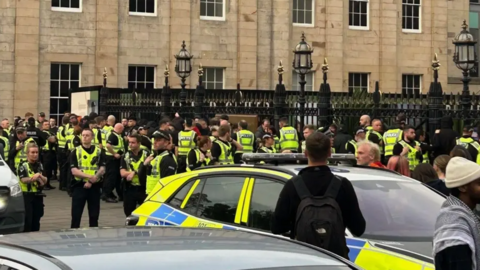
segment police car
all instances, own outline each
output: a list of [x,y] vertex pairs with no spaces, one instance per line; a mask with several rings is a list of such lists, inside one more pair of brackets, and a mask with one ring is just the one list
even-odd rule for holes
[[23,196],[18,178],[14,175],[7,163],[0,157],[0,235],[5,234],[16,233],[23,232],[24,227],[25,211]]
[[[284,165],[280,166],[251,164],[243,165],[226,165],[200,168],[191,172],[176,175],[161,179],[142,205],[127,219],[127,225],[154,226],[210,227],[231,230],[249,230],[270,232],[270,222],[280,192],[287,181],[298,173],[305,165]],[[329,166],[333,173],[348,178],[352,183],[357,195],[361,209],[366,220],[366,230],[362,238],[354,238],[350,232],[346,231],[350,260],[365,269],[386,269],[395,270],[434,269],[431,256],[434,225],[442,203],[445,199],[443,195],[417,181],[389,170],[351,165],[355,159],[354,155],[334,154],[329,160],[330,164],[337,163],[341,164]],[[300,160],[305,157],[301,154],[244,154],[243,159],[251,162],[272,160]]]

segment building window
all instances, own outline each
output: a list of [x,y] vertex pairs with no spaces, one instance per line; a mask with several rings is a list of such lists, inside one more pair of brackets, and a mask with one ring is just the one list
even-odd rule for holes
[[52,63],[51,66],[50,93],[50,117],[57,119],[57,123],[61,123],[61,120],[65,112],[70,110],[68,102],[69,93],[69,89],[74,89],[80,87],[80,64],[72,64],[56,63]]
[[[469,30],[475,40],[479,40],[480,36],[479,21],[480,23],[479,16],[480,12],[478,6],[473,5],[475,6],[471,6],[469,14]],[[479,77],[479,70],[478,61],[470,71],[470,76],[473,77]],[[476,43],[476,49],[478,53],[480,50],[480,43]]]
[[293,0],[293,24],[300,25],[313,25],[314,19],[314,0]]
[[200,17],[201,19],[212,20],[225,20],[225,0],[200,0]]
[[128,69],[128,88],[133,89],[155,89],[155,66],[140,66],[130,65]]
[[82,4],[82,0],[52,0],[51,3],[51,9],[55,11],[60,11],[77,12],[81,12]]
[[403,6],[402,4],[403,9],[402,14],[402,28],[404,32],[420,32],[421,30],[421,0],[403,0]]
[[422,91],[421,87],[422,87],[421,83],[422,79],[422,75],[417,75],[403,74],[402,77],[402,92],[415,94],[416,93],[421,93]]
[[[306,82],[305,87],[305,91],[313,91],[314,89],[314,72],[312,72],[307,74],[306,74],[305,78]],[[294,71],[292,73],[292,90],[296,91],[300,91],[300,87],[299,80],[300,82],[299,74]]]
[[364,92],[368,92],[369,90],[369,74],[367,73],[349,73],[349,79],[348,84],[349,92],[351,93],[359,91]]
[[129,0],[129,11],[130,15],[155,16],[156,16],[156,0]]
[[369,25],[369,4],[368,0],[349,0],[349,28],[354,29],[368,29]]
[[204,84],[206,89],[224,89],[224,68],[204,68]]

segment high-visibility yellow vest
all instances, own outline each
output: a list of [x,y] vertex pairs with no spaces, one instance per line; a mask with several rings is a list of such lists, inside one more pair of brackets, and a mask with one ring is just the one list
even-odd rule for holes
[[220,147],[221,149],[221,153],[219,157],[218,158],[218,163],[222,165],[234,164],[234,161],[232,155],[232,148],[230,144],[227,144],[220,140],[217,140],[213,143],[217,143]]
[[3,130],[9,135],[7,136],[10,136],[13,126],[11,125],[6,129]]
[[[273,149],[271,149],[267,147],[263,146],[257,150],[258,153],[261,149],[263,152],[264,153],[277,153],[277,151],[275,147],[270,147]],[[264,162],[263,160],[258,163],[260,164],[265,164],[265,160]]]
[[253,147],[255,142],[254,139],[254,135],[251,131],[247,130],[239,130],[241,131],[237,132],[237,139],[239,144],[243,146],[243,150],[239,151],[236,151],[236,153],[252,153],[253,151]]
[[[409,168],[412,172],[414,170],[416,166],[420,163],[419,159],[416,157],[417,151],[416,149],[408,144],[403,140],[399,142],[403,147],[407,147],[409,148],[409,152],[408,153],[407,158],[409,162]],[[420,146],[420,143],[417,141],[415,141],[416,146]]]
[[101,129],[104,130],[105,135],[106,135],[111,132],[112,132],[114,128],[112,126],[106,125]]
[[[42,150],[47,151],[51,150],[50,149],[49,144],[48,140],[42,148]],[[51,137],[52,135],[53,134],[49,131],[42,131],[48,134],[48,137]]]
[[[148,194],[155,188],[156,184],[160,181],[161,171],[160,166],[162,159],[166,156],[170,154],[169,151],[165,151],[155,157],[151,162],[152,169],[150,175],[147,175],[146,188],[146,194]],[[176,162],[177,162],[175,156],[176,155],[172,155],[175,161]]]
[[4,161],[8,161],[8,157],[10,148],[10,146],[8,138],[1,136],[0,135],[0,139],[3,140],[5,145],[4,150]]
[[74,128],[68,124],[68,126],[66,126],[65,132],[66,136],[71,135],[75,134],[74,133]]
[[72,134],[66,137],[67,139],[67,145],[68,149],[70,152],[74,150],[72,149],[75,149],[74,138],[76,137],[80,139],[81,141],[81,139],[78,135],[74,135]]
[[476,163],[479,164],[480,164],[480,144],[471,138],[466,138],[460,137],[462,138],[457,139],[456,144],[464,147],[467,149],[468,149],[468,145],[472,145],[477,151],[477,158]]
[[306,141],[302,141],[301,145],[302,153],[305,153],[306,147]]
[[278,136],[274,135],[274,145],[277,152],[280,151],[280,144]]
[[134,186],[140,186],[140,182],[138,176],[138,170],[141,163],[143,163],[148,156],[148,152],[145,150],[140,150],[139,154],[141,154],[141,157],[136,161],[132,158],[133,154],[130,150],[125,154],[124,158],[127,168],[125,168],[128,172],[135,171],[135,175],[130,183]]
[[195,146],[195,140],[194,142],[196,132],[192,130],[187,130],[189,131],[180,131],[178,134],[178,155],[181,156],[186,156],[190,150],[194,148]]
[[[101,149],[95,146],[95,150],[90,154],[84,150],[82,146],[79,146],[74,149],[76,149],[76,153],[78,165],[78,169],[82,171],[84,173],[90,175],[95,175],[97,172],[99,168],[98,161],[99,163],[101,153]],[[78,181],[88,182],[90,180],[87,178],[83,178],[75,177],[75,180]]]
[[218,139],[214,136],[210,136],[210,140],[213,142]]
[[[93,134],[93,139],[92,137],[91,145],[95,146],[99,146],[100,143],[97,137],[98,137],[98,133],[101,132],[101,134],[103,134],[101,130],[97,128],[93,128],[92,130]],[[103,138],[102,136],[102,140],[103,142]]]
[[[17,167],[21,164],[20,163],[27,160],[27,148],[28,144],[32,142],[36,144],[36,141],[32,138],[28,138],[23,142],[24,146],[23,148],[18,151],[15,157],[14,162],[15,168],[19,168]],[[18,140],[16,143],[16,148],[20,143]]]
[[427,152],[425,152],[422,157],[423,157],[422,163],[430,163],[429,157],[429,153]]
[[[195,148],[190,150],[188,156],[187,154],[187,158],[191,151],[194,151],[196,155],[196,157],[197,163],[200,159],[200,157],[201,151],[199,149]],[[209,158],[205,156],[204,163],[199,167],[204,167],[205,165],[210,163],[210,159]],[[189,165],[188,157],[186,162],[187,166],[186,170],[189,172],[192,170],[189,167],[190,163]]]
[[384,133],[383,137],[384,145],[385,156],[393,156],[393,151],[395,144],[396,144],[402,140],[403,136],[403,132],[401,129],[397,128],[398,129],[391,129]]
[[292,127],[290,126],[286,126],[288,127],[283,127],[280,131],[280,136],[279,140],[280,148],[281,150],[285,150],[298,151],[299,144],[297,131]]
[[[117,153],[124,150],[124,140],[122,136],[113,131],[109,134],[114,134],[118,139],[118,144],[116,145],[112,145],[112,147],[115,153]],[[106,151],[106,155],[113,156],[109,151]]]
[[66,133],[64,137],[61,132],[67,128],[64,126],[60,126],[58,129],[57,133],[58,147],[63,149],[64,148],[65,148],[67,140],[67,135]]
[[373,127],[372,126],[368,126],[366,127],[365,128],[365,129],[367,132],[373,130]]
[[354,154],[356,155],[354,156],[357,156],[358,146],[356,141],[355,140],[351,140],[347,142],[345,146],[345,149],[348,150],[348,144],[354,145],[353,146],[355,150]]
[[[21,177],[17,177],[19,181],[19,182],[22,192],[31,193],[36,193],[38,190],[38,182],[28,183],[23,183],[20,178]],[[26,170],[27,171],[30,178],[34,176],[35,174],[32,169],[28,161],[22,161],[19,165],[17,171],[17,175],[20,175],[20,171],[22,170]]]
[[[379,142],[382,142],[383,140],[383,139],[382,135],[378,132],[377,132],[372,129],[372,130],[367,131],[366,136],[367,141],[369,137],[372,134],[376,135],[378,138]],[[380,151],[380,153],[383,154],[383,146],[379,145],[378,144]]]

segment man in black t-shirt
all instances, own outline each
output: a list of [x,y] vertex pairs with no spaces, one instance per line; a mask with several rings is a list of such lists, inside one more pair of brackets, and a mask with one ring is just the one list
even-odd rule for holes
[[124,128],[122,124],[118,123],[113,127],[115,128],[109,134],[107,138],[106,145],[106,171],[106,176],[105,183],[103,188],[103,192],[102,199],[110,203],[117,203],[116,197],[113,193],[114,188],[120,201],[123,201],[123,192],[121,189],[120,162],[122,154],[126,151],[123,135]]

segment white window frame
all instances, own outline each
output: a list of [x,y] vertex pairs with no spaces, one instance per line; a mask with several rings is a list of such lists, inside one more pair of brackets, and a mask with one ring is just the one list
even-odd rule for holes
[[[305,79],[307,83],[305,84],[305,92],[311,92],[315,91],[315,71],[311,71],[310,73],[306,74],[306,78]],[[297,71],[292,71],[292,81],[291,90],[296,91],[300,91],[299,76],[299,74],[295,72]],[[308,83],[309,81],[309,77],[311,77],[310,80],[311,80],[311,84]],[[311,87],[309,90],[308,86],[312,86]]]
[[[200,15],[200,20],[217,21],[226,21],[226,0],[222,0],[222,17],[210,16],[204,16]],[[202,0],[199,1],[201,8],[201,4]],[[200,9],[200,13],[201,15],[201,11]]]
[[[297,23],[293,22],[293,16],[294,8],[292,5],[292,12],[291,14],[292,18],[292,22],[293,26],[304,27],[314,27],[315,25],[315,1],[317,0],[312,0],[312,22],[311,24],[305,23]],[[300,1],[306,1],[304,0],[297,0]]]
[[418,16],[419,22],[419,29],[404,29],[403,26],[403,19],[405,14],[403,12],[403,7],[404,5],[413,6],[418,6],[414,4],[404,3],[405,0],[402,0],[402,18],[401,16],[402,22],[402,32],[405,33],[422,33],[422,0],[418,0],[420,1],[419,8],[419,18]]
[[[348,90],[350,90],[350,74],[360,74],[365,75],[366,73],[367,77],[367,93],[370,93],[370,73],[364,72],[349,72],[348,75]],[[352,86],[353,88],[357,87],[361,88],[364,86]]]
[[401,83],[402,81],[402,92],[404,88],[407,89],[417,89],[414,87],[404,86],[403,83],[403,76],[411,76],[412,81],[414,77],[417,76],[419,77],[419,93],[422,93],[423,91],[423,75],[421,74],[405,73],[407,74],[402,74]]
[[[350,8],[350,2],[366,2],[367,4],[367,25],[365,26],[358,26],[350,25],[349,23],[349,29],[354,30],[369,30],[370,24],[370,0],[349,0],[349,6]],[[348,14],[349,18],[351,16],[350,13],[350,9],[349,9]],[[360,14],[362,13],[357,13]]]
[[152,17],[157,17],[158,9],[158,0],[154,0],[154,11],[153,13],[147,12],[134,12],[130,11],[130,10],[129,1],[128,3],[128,8],[130,17],[131,16],[135,16]]
[[83,4],[83,0],[79,0],[79,8],[71,8],[59,7],[55,7],[51,6],[51,11],[60,12],[65,12],[78,13],[82,13],[83,7],[82,9]]
[[220,81],[213,80],[215,81],[208,81],[207,82],[207,70],[210,69],[222,69],[222,88],[220,89],[211,89],[214,90],[220,90],[225,89],[225,85],[226,77],[225,79],[226,72],[226,68],[224,67],[204,67],[204,74],[203,78],[202,83],[207,90],[208,88],[206,87],[207,83],[208,82],[210,82],[215,84]]
[[[82,69],[82,63],[64,62],[50,62],[50,69],[53,64],[60,65],[78,65],[79,67],[79,71],[78,78],[79,76],[78,83],[78,87],[81,87]],[[57,124],[61,123],[62,118],[61,117],[57,118],[57,116],[63,116],[64,112],[59,112],[58,109],[58,103],[57,104],[57,112],[53,117],[49,108],[49,116],[50,118],[54,118],[57,120]],[[51,79],[51,73],[50,76],[49,80],[50,84],[53,81],[58,81],[59,83],[59,88],[62,81],[66,81],[70,82],[72,81],[70,77],[71,74],[69,74],[69,78],[68,80],[64,80],[60,78],[61,76],[61,68],[60,66],[59,73],[60,71],[59,78],[60,79]],[[57,96],[49,96],[49,106],[52,99],[52,98],[58,102],[58,101],[57,100],[63,99],[67,99],[68,101],[68,96],[66,97],[60,96],[60,91]]]
[[[156,84],[157,80],[156,81],[157,71],[157,66],[155,65],[146,65],[134,64],[130,64],[129,63],[128,68],[133,67],[141,67],[148,68],[153,67],[154,71],[154,75],[153,88],[156,88]],[[129,81],[129,77],[128,70],[127,71],[127,87],[130,82],[135,82],[133,83],[138,84],[138,82],[145,83],[150,83],[147,81],[138,81],[136,75],[136,81]],[[145,75],[146,77],[146,73],[145,71]]]

